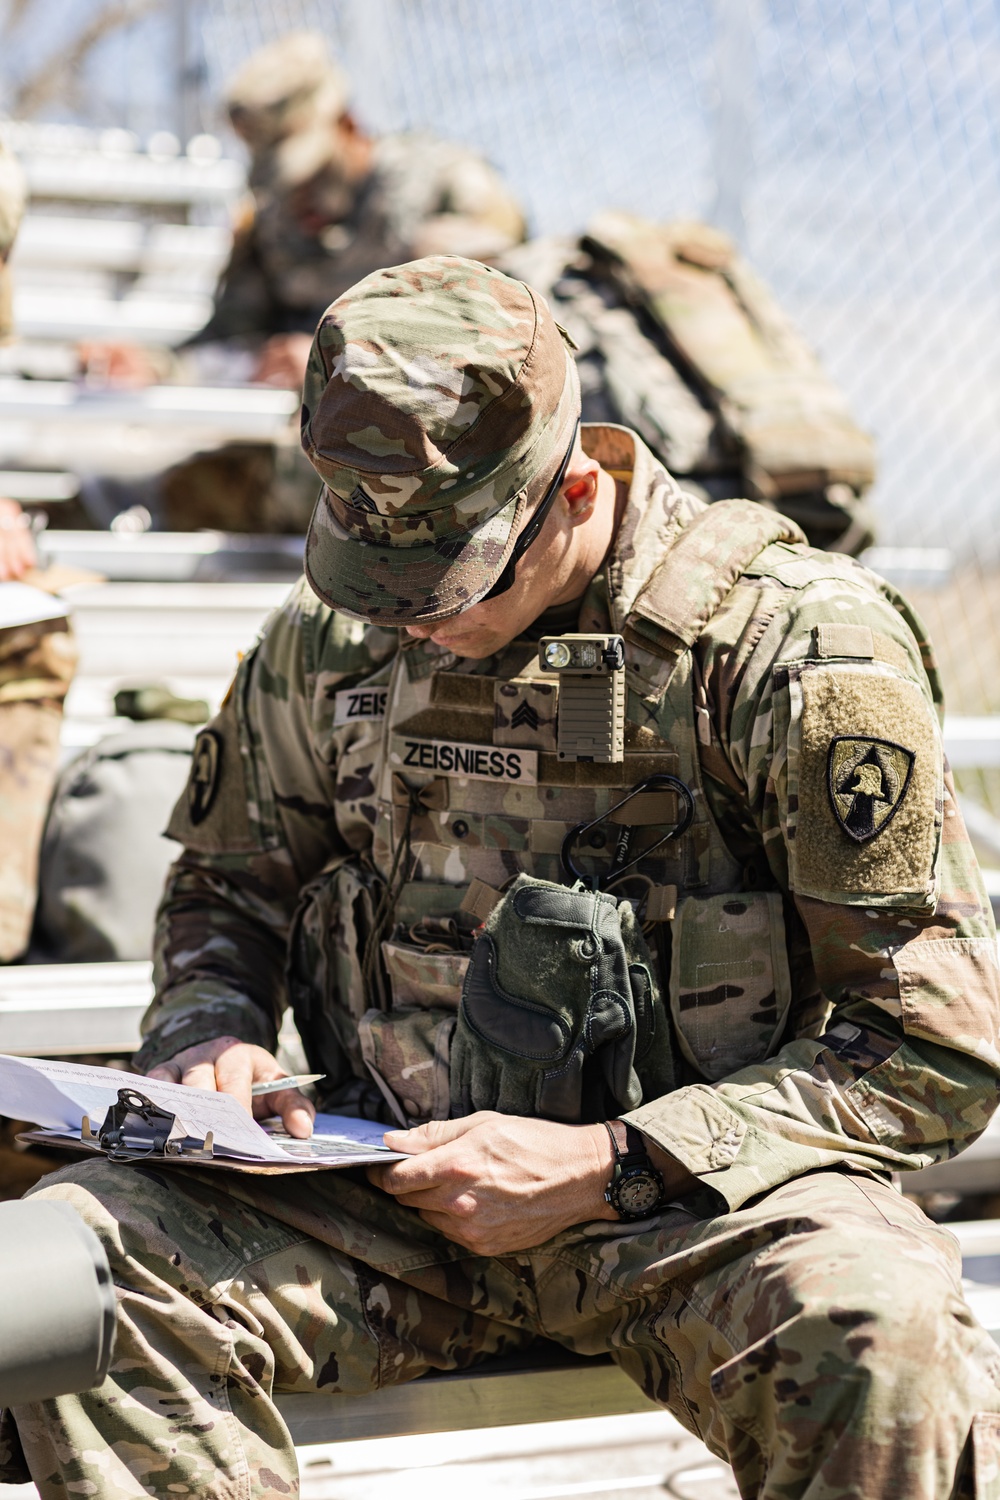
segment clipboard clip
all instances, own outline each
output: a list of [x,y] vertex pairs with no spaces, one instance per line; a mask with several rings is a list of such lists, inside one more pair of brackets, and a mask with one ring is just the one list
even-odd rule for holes
[[160,1107],[137,1090],[121,1087],[116,1103],[110,1107],[99,1130],[95,1134],[88,1116],[83,1118],[80,1138],[87,1144],[97,1146],[113,1161],[128,1162],[154,1157],[213,1158],[213,1134],[208,1132],[203,1142],[193,1141],[174,1113]]

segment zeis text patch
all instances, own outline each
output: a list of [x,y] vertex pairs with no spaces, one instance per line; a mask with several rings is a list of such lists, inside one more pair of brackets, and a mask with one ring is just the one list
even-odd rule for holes
[[394,739],[390,751],[390,764],[394,767],[478,780],[507,782],[533,786],[537,784],[537,752],[523,749],[501,748],[476,743],[399,737]]
[[387,690],[385,686],[346,689],[338,691],[334,698],[335,707],[334,724],[336,726],[362,721],[383,720],[386,714]]

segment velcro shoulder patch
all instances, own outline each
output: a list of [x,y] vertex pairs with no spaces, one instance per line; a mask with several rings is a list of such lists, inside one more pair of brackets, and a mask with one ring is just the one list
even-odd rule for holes
[[788,754],[788,827],[789,883],[795,892],[822,900],[933,911],[936,892],[936,867],[943,811],[943,754],[935,715],[921,686],[884,665],[862,661],[819,662],[803,665],[790,682],[790,720]]

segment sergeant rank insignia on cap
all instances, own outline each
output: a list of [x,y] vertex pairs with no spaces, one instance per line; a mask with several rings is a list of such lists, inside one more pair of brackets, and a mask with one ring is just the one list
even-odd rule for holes
[[837,736],[830,743],[827,766],[830,801],[837,822],[848,836],[860,844],[871,840],[886,827],[900,807],[907,792],[915,760],[914,752],[885,740],[868,737]]

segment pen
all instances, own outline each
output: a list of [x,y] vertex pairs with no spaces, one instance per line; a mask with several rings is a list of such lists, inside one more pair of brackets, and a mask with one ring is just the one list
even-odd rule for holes
[[251,1096],[256,1097],[277,1092],[283,1089],[300,1087],[326,1078],[326,1074],[303,1074],[283,1077],[253,1084],[251,1088]]

